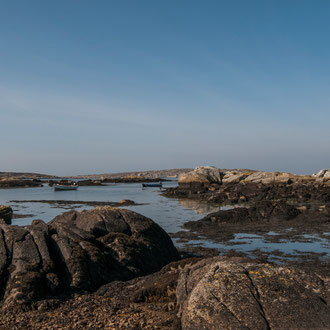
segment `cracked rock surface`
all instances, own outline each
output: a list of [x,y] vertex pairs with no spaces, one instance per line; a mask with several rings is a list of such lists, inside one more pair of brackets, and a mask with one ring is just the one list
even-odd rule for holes
[[330,329],[329,286],[327,281],[314,274],[310,274],[294,269],[266,264],[259,264],[230,261],[223,260],[220,256],[215,258],[205,259],[191,266],[186,267],[181,273],[177,288],[177,301],[183,329]]
[[0,299],[3,308],[12,308],[29,309],[34,302],[42,299],[64,295],[76,292],[92,292],[102,285],[115,280],[127,280],[157,271],[170,262],[178,259],[179,256],[171,240],[164,230],[151,220],[132,211],[106,207],[100,207],[92,210],[79,212],[73,211],[62,214],[47,224],[40,220],[33,221],[32,225],[23,227],[0,224]]

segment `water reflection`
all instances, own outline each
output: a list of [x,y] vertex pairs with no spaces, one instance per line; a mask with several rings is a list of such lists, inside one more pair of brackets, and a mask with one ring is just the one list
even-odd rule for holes
[[204,203],[199,201],[186,199],[178,199],[178,204],[184,208],[185,208],[193,210],[198,214],[205,214],[218,211],[222,208],[219,206],[213,206],[208,204],[204,202]]

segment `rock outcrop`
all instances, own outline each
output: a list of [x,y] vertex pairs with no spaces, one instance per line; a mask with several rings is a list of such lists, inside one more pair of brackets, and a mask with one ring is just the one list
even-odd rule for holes
[[245,179],[246,178],[253,173],[248,172],[244,172],[228,171],[230,172],[226,172],[223,178],[222,182],[225,183],[238,183]]
[[316,275],[306,273],[298,270],[267,264],[239,263],[224,260],[220,257],[205,259],[198,263],[187,267],[181,272],[177,288],[177,300],[182,329],[328,329],[330,325],[329,290],[328,284]]
[[12,178],[5,178],[0,180],[0,188],[19,188],[38,187],[42,187],[42,185],[41,181],[37,179],[29,180],[28,179],[24,180]]
[[178,180],[179,184],[186,183],[221,183],[222,178],[222,174],[219,169],[214,167],[208,166],[197,166],[193,171],[186,173],[184,173],[180,175]]
[[193,193],[202,193],[207,191],[210,189],[216,189],[211,186],[218,186],[222,184],[223,173],[217,168],[209,166],[199,166],[192,171],[185,173],[181,174],[178,179],[178,187],[177,189],[181,191],[185,194],[186,193],[190,194]]
[[199,221],[195,221],[187,222],[187,224],[199,223],[204,222],[210,222],[219,224],[228,223],[232,223],[243,224],[247,222],[259,222],[281,220],[289,220],[293,219],[298,216],[300,212],[297,208],[282,201],[277,202],[263,201],[249,208],[241,207],[231,209],[227,210],[221,210],[209,214],[205,217]]
[[261,172],[249,173],[245,171],[240,173],[234,172],[226,173],[221,184],[200,184],[197,188],[191,183],[181,184],[177,187],[167,189],[164,195],[169,197],[184,198],[191,198],[224,205],[242,203],[250,203],[259,202],[265,200],[280,200],[291,201],[294,203],[330,203],[330,180],[323,178],[317,178],[310,176],[297,176],[286,173],[276,173]]
[[4,221],[2,222],[6,224],[11,224],[12,217],[13,215],[13,211],[11,207],[3,205],[0,205],[0,221]]
[[316,174],[313,175],[313,177],[326,179],[330,179],[330,169],[323,169],[321,170]]
[[265,184],[280,183],[284,183],[293,182],[292,180],[297,177],[296,176],[290,173],[273,172],[269,172],[259,171],[249,175],[241,181],[245,183],[261,183]]
[[[194,221],[189,221],[183,224],[185,229],[190,229],[176,233],[173,237],[182,238],[202,237],[219,242],[230,240],[234,238],[234,234],[243,232],[258,233],[265,231],[270,231],[276,228],[287,228],[293,226],[297,226],[297,223],[302,222],[311,225],[309,220],[302,216],[301,220],[299,217],[301,213],[297,208],[284,202],[276,202],[264,201],[250,207],[239,207],[227,210],[220,210],[209,214],[200,220]],[[328,219],[327,217],[317,214],[317,221],[312,221],[314,226],[326,226]]]
[[40,220],[33,221],[32,225],[23,227],[0,224],[0,271],[2,299],[3,306],[8,308],[23,307],[45,297],[51,297],[74,292],[93,291],[103,284],[116,280],[127,280],[157,271],[162,267],[172,261],[177,260],[179,256],[169,236],[156,224],[150,219],[131,211],[107,207],[100,207],[92,210],[79,212],[73,211],[67,212],[55,218],[47,224]]

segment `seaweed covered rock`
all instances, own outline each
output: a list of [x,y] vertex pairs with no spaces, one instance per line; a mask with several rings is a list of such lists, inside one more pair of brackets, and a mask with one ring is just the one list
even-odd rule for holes
[[301,213],[297,208],[282,201],[277,202],[263,201],[249,208],[243,207],[239,207],[227,210],[221,210],[209,214],[202,219],[197,221],[190,221],[185,223],[184,226],[188,228],[195,228],[208,226],[232,224],[261,223],[272,221],[287,221],[295,218]]

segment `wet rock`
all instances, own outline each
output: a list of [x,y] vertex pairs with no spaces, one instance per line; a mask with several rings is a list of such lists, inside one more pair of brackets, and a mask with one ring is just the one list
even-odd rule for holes
[[266,219],[273,220],[271,219],[289,220],[293,219],[299,215],[300,211],[294,206],[290,205],[283,201],[275,202],[268,201],[264,201],[257,204],[253,207],[249,209],[249,213],[251,218]]
[[62,294],[69,294],[73,292],[93,291],[103,284],[116,280],[127,280],[157,271],[165,265],[180,258],[168,235],[156,224],[150,219],[129,210],[121,210],[109,207],[100,207],[95,209],[79,213],[75,211],[65,213],[55,218],[47,224],[40,220],[36,220],[29,226],[23,227],[4,225],[0,225],[0,269],[2,281],[0,291],[3,292],[2,305],[7,308],[13,308],[19,306],[26,309],[37,300]]
[[133,201],[129,200],[121,200],[120,202],[102,201],[90,201],[68,200],[61,200],[55,199],[57,200],[11,200],[10,203],[41,203],[45,204],[56,205],[57,207],[68,206],[85,205],[97,207],[95,206],[105,206],[118,207],[134,205],[139,205],[141,204],[137,204]]
[[122,199],[124,200],[120,200],[119,204],[132,205],[136,204],[135,203],[134,201],[126,199]]
[[288,220],[293,219],[299,215],[300,211],[295,207],[288,204],[284,202],[277,202],[263,201],[250,208],[240,207],[227,210],[222,210],[208,214],[207,216],[200,220],[196,221],[192,221],[185,223],[185,227],[192,228],[196,228],[202,226],[208,226],[208,224],[241,224],[248,223],[269,221],[276,220]]
[[185,267],[180,276],[177,288],[177,299],[181,321],[182,329],[313,329],[324,329],[329,327],[330,321],[330,309],[328,304],[329,290],[327,283],[315,275],[285,267],[275,266],[268,264],[258,264],[227,261],[219,257],[204,260],[191,266]]
[[11,224],[11,222],[13,215],[13,211],[11,207],[3,205],[0,205],[0,220],[2,219],[5,224]]

